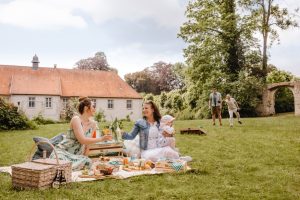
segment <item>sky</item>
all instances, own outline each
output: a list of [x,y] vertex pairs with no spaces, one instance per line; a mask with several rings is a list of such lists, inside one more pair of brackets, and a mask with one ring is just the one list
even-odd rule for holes
[[[180,27],[186,19],[184,14],[188,0],[61,0],[0,0],[0,64],[31,66],[32,55],[37,54],[40,61],[40,66],[51,67],[56,63],[58,68],[73,68],[76,62],[81,59],[94,56],[96,52],[101,51],[105,52],[109,64],[118,70],[121,77],[128,73],[139,71],[159,61],[164,61],[168,63],[184,62],[183,50],[187,45],[177,36]],[[270,51],[270,62],[281,69],[300,76],[300,29],[293,29],[280,33],[280,45],[274,44]],[[284,7],[293,8],[300,7],[300,0],[276,0]]]

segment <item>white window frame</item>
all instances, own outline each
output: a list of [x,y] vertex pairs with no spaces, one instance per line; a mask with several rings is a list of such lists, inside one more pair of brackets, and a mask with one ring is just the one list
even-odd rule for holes
[[64,109],[66,109],[68,104],[69,99],[67,98],[62,98],[62,104]]
[[[126,101],[126,107],[128,110],[132,110],[132,107],[133,101],[129,99],[127,100]],[[129,106],[130,104],[130,108]],[[129,104],[129,102],[130,102],[130,103]]]
[[35,103],[36,105],[36,97],[28,97],[28,108],[35,108],[36,107]]
[[107,104],[107,108],[109,109],[113,109],[114,107],[114,101],[112,99],[108,99]]
[[52,107],[52,97],[46,97],[45,100],[45,108],[51,109]]

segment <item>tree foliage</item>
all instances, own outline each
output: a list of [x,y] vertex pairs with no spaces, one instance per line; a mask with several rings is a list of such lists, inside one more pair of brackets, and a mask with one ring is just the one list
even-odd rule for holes
[[[293,14],[290,14],[287,8],[283,8],[279,6],[279,0],[239,0],[239,5],[249,11],[250,11],[250,17],[253,22],[256,26],[254,26],[255,30],[259,31],[262,36],[262,69],[264,77],[266,77],[268,72],[267,65],[268,67],[268,60],[267,49],[271,47],[272,43],[276,40],[280,41],[279,40],[278,29],[285,30],[292,27],[297,27],[298,25],[294,18],[293,19]],[[294,11],[298,12],[297,10]]]
[[207,74],[208,74],[213,70],[219,70],[228,74],[232,80],[236,79],[241,69],[243,69],[245,61],[244,52],[248,40],[251,39],[251,25],[247,17],[243,18],[237,15],[235,1],[223,0],[197,0],[189,3],[186,11],[186,15],[189,20],[183,24],[178,35],[180,37],[190,45],[184,50],[188,63],[193,66],[197,66],[203,73],[204,78],[208,78]]
[[[269,0],[270,4],[269,21],[260,21],[264,18],[261,12],[262,4],[268,0],[236,0],[238,1],[227,0],[196,0],[189,3],[186,12],[187,20],[182,26],[178,35],[189,45],[184,51],[187,63],[185,74],[186,85],[184,93],[185,101],[183,104],[182,112],[188,117],[186,110],[193,114],[195,118],[204,117],[210,117],[210,112],[207,105],[208,97],[212,87],[216,87],[224,96],[228,93],[235,97],[240,104],[242,116],[256,116],[256,105],[261,101],[262,96],[261,92],[265,82],[266,74],[274,69],[274,67],[267,68],[262,66],[265,58],[262,54],[259,48],[259,40],[254,36],[258,30],[263,30],[266,35],[272,35],[272,39],[276,38],[276,32],[270,27],[277,26],[283,29],[297,25],[289,16],[287,10],[281,9],[276,5],[274,0]],[[165,105],[171,105],[167,99]],[[224,114],[228,112],[223,109]]]
[[159,94],[163,91],[167,92],[176,89],[181,89],[184,85],[184,76],[182,72],[185,65],[178,63],[174,65],[169,63],[170,64],[160,61],[160,62],[154,63],[153,66],[145,68],[144,70],[138,72],[127,74],[125,76],[125,81],[138,92],[144,92],[148,93]]
[[107,61],[107,60],[106,56],[104,52],[97,52],[94,57],[91,57],[84,59],[79,60],[76,64],[76,68],[78,69],[87,70],[95,70],[112,71],[118,71],[115,69],[110,67]]
[[35,123],[31,121],[23,114],[19,112],[18,113],[18,108],[12,104],[11,104],[7,102],[2,98],[0,96],[0,130],[17,130],[32,129],[36,129],[37,127]]
[[284,71],[280,70],[276,69],[278,68],[273,68],[272,71],[269,72],[267,78],[267,83],[274,83],[285,82],[289,82],[293,80],[294,78],[294,76],[289,72]]
[[[186,72],[186,109],[193,111],[195,118],[210,117],[210,112],[208,108],[208,97],[213,87],[216,87],[224,96],[228,93],[232,94],[242,105],[243,109],[247,115],[255,115],[255,107],[260,96],[259,92],[261,88],[260,78],[252,75],[262,73],[256,69],[260,62],[259,52],[253,46],[255,42],[252,36],[253,21],[246,16],[237,14],[235,1],[229,0],[198,0],[189,3],[186,11],[186,15],[188,19],[181,27],[179,36],[190,45],[184,50],[188,65]],[[248,95],[249,90],[255,92]]]

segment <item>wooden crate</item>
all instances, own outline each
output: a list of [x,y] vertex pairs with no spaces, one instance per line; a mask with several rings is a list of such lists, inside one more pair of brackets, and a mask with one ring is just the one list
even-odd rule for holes
[[88,145],[87,150],[87,154],[88,156],[101,155],[105,155],[109,153],[118,153],[118,155],[123,155],[123,143],[109,144],[96,144],[98,143],[94,144]]
[[206,134],[208,133],[204,130],[199,128],[189,128],[185,129],[181,129],[180,132],[182,134],[197,134],[199,135]]

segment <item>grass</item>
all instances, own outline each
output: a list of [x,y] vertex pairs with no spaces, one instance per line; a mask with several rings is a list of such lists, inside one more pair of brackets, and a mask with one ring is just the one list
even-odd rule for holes
[[[208,136],[188,135],[176,134],[177,145],[182,154],[193,156],[192,167],[196,169],[193,173],[184,173],[134,177],[129,179],[121,180],[109,180],[80,183],[71,183],[68,188],[56,190],[50,189],[43,191],[16,191],[12,189],[10,176],[6,174],[0,174],[0,199],[294,199],[300,199],[300,118],[292,115],[281,115],[276,117],[243,119],[243,125],[235,124],[234,128],[230,128],[227,119],[224,119],[223,127],[212,126],[210,120],[175,121],[175,129],[201,126],[208,131]],[[24,131],[0,132],[0,166],[4,166],[24,162],[33,144],[31,137],[36,136],[51,137],[67,129],[68,124],[42,125],[38,130]],[[129,130],[133,123],[125,123],[125,130]]]

